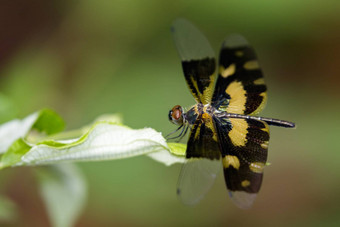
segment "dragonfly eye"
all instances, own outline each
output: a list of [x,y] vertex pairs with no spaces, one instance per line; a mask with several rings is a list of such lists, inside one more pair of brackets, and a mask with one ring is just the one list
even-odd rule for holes
[[169,116],[168,116],[170,121],[175,124],[178,125],[182,125],[183,123],[183,117],[182,112],[183,114],[182,107],[178,105],[174,106],[169,112]]
[[172,116],[173,112],[171,109],[169,112],[168,119],[169,117],[169,121],[173,121],[173,120]]

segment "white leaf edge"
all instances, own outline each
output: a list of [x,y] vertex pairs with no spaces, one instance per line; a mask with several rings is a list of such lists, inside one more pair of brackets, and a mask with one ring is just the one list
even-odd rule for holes
[[177,163],[184,163],[188,161],[184,158],[184,157],[172,155],[168,150],[162,150],[160,151],[147,154],[147,156],[155,160],[156,161],[160,162],[167,166],[170,166]]
[[34,124],[38,118],[39,116],[39,112],[36,112],[32,114],[21,120],[19,119],[15,119],[13,120],[0,125],[0,154],[5,153],[14,141],[15,141],[20,138],[22,138],[27,134]]

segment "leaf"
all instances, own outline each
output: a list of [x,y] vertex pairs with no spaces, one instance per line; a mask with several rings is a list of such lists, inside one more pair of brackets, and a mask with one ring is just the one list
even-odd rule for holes
[[185,156],[186,148],[186,144],[178,143],[168,143],[168,145],[170,149],[172,154],[179,156],[183,156],[183,157]]
[[48,214],[53,226],[58,227],[74,226],[74,224],[82,210],[86,201],[87,191],[87,186],[81,173],[75,165],[71,164],[60,164],[58,165],[54,165],[38,168],[36,171],[40,188],[40,192],[46,207]]
[[53,111],[49,109],[44,109],[39,112],[39,115],[32,128],[45,133],[48,135],[54,134],[60,132],[64,129],[65,125],[64,121],[58,114]]
[[22,138],[26,136],[31,128],[38,118],[39,117],[39,113],[34,113],[22,120],[16,119],[3,124],[0,127],[0,154],[6,152],[13,142],[20,138]]
[[48,135],[62,131],[64,127],[64,122],[60,116],[53,111],[48,109],[44,109],[28,116],[22,120],[16,119],[3,124],[0,127],[0,154],[4,153],[8,150],[12,143],[20,138],[25,138],[32,129],[36,129],[37,131],[46,133]]
[[168,143],[168,146],[170,150],[170,152],[165,150],[148,154],[148,156],[155,160],[160,162],[168,166],[172,165],[176,163],[182,163],[186,162],[185,156],[186,146],[185,144],[177,143]]
[[[175,163],[181,163],[185,161],[185,145],[181,144],[171,143],[167,144],[163,136],[158,132],[151,128],[137,129],[132,129],[117,123],[121,119],[115,115],[106,115],[105,118],[101,117],[99,122],[94,123],[91,127],[84,127],[80,130],[71,132],[66,132],[59,135],[55,135],[44,140],[34,138],[35,134],[31,133],[28,139],[22,138],[17,139],[8,149],[0,161],[0,169],[11,166],[30,165],[39,165],[54,164],[63,162],[80,161],[96,161],[111,160],[131,157],[148,154],[152,158],[167,165],[171,165]],[[35,116],[35,119],[30,121],[32,128],[49,133],[53,133],[61,129],[60,125],[63,125],[63,121],[53,112],[45,110],[40,112],[40,116]],[[25,135],[29,130],[23,127],[21,128],[26,132],[19,135]],[[51,129],[51,125],[58,125],[56,130]],[[74,135],[79,135],[79,132],[83,132],[82,136],[75,137]],[[69,139],[65,139],[65,135],[68,135]],[[57,140],[52,138],[60,138]]]
[[27,153],[31,148],[24,140],[20,138],[13,143],[6,153],[2,156],[0,164],[0,169],[6,167],[15,165],[15,164],[20,162],[23,155]]

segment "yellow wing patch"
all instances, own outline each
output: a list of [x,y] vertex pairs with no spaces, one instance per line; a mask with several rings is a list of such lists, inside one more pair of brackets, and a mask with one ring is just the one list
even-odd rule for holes
[[261,146],[263,149],[268,149],[269,141],[266,141],[262,143]]
[[212,117],[207,113],[203,113],[202,115],[202,119],[204,122],[206,127],[208,127],[213,133],[212,139],[217,142],[217,133],[213,124]]
[[250,163],[249,167],[252,172],[259,173],[263,173],[263,170],[265,166],[265,163],[259,162],[252,162],[254,163]]
[[[265,132],[269,133],[269,125],[265,122],[261,121],[264,125],[266,127],[261,129],[261,130]],[[267,140],[266,142],[268,142]]]
[[240,166],[240,162],[238,158],[238,157],[231,155],[226,155],[222,160],[224,168],[229,168],[229,166],[231,166],[238,170]]
[[234,74],[236,69],[236,65],[235,64],[231,64],[228,68],[224,68],[223,66],[220,66],[220,74],[223,78],[227,78],[227,77],[232,75]]
[[230,95],[231,99],[230,98],[230,102],[226,110],[227,112],[232,113],[239,114],[243,114],[245,110],[246,107],[245,106],[247,99],[246,95],[246,91],[243,87],[242,83],[240,82],[234,81],[228,86],[225,92]]
[[210,77],[209,75],[209,86],[204,88],[203,93],[203,94],[199,92],[199,90],[197,82],[192,75],[190,78],[191,82],[196,92],[197,90],[198,94],[199,101],[200,99],[203,104],[208,104],[212,101],[211,100],[213,93],[214,83],[215,79],[215,75],[213,73]]
[[262,78],[260,78],[254,81],[255,86],[256,85],[264,85],[265,83],[264,79]]
[[230,119],[232,126],[232,128],[229,132],[229,136],[232,142],[235,146],[245,146],[245,145],[247,141],[246,137],[247,133],[248,124],[245,119],[241,119],[231,118]]
[[243,66],[246,70],[253,70],[258,69],[260,68],[257,60],[249,60],[251,61],[247,61]]
[[235,55],[238,57],[242,57],[244,54],[244,52],[240,50],[239,50],[235,52]]
[[197,128],[196,132],[194,136],[194,139],[197,140],[198,140],[198,139],[200,135],[200,133],[201,125],[198,125]]
[[250,181],[246,180],[245,180],[241,182],[241,186],[243,187],[247,187],[250,186]]
[[210,81],[209,86],[205,88],[201,97],[202,102],[203,104],[207,104],[211,103],[211,101],[214,89],[215,81],[215,74],[211,74],[213,75],[210,75],[209,79]]

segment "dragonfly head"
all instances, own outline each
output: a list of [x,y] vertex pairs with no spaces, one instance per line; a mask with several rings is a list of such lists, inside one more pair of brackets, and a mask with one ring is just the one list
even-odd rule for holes
[[168,116],[170,121],[175,124],[178,125],[183,125],[184,122],[183,117],[183,108],[179,105],[174,106],[169,112],[169,115]]

